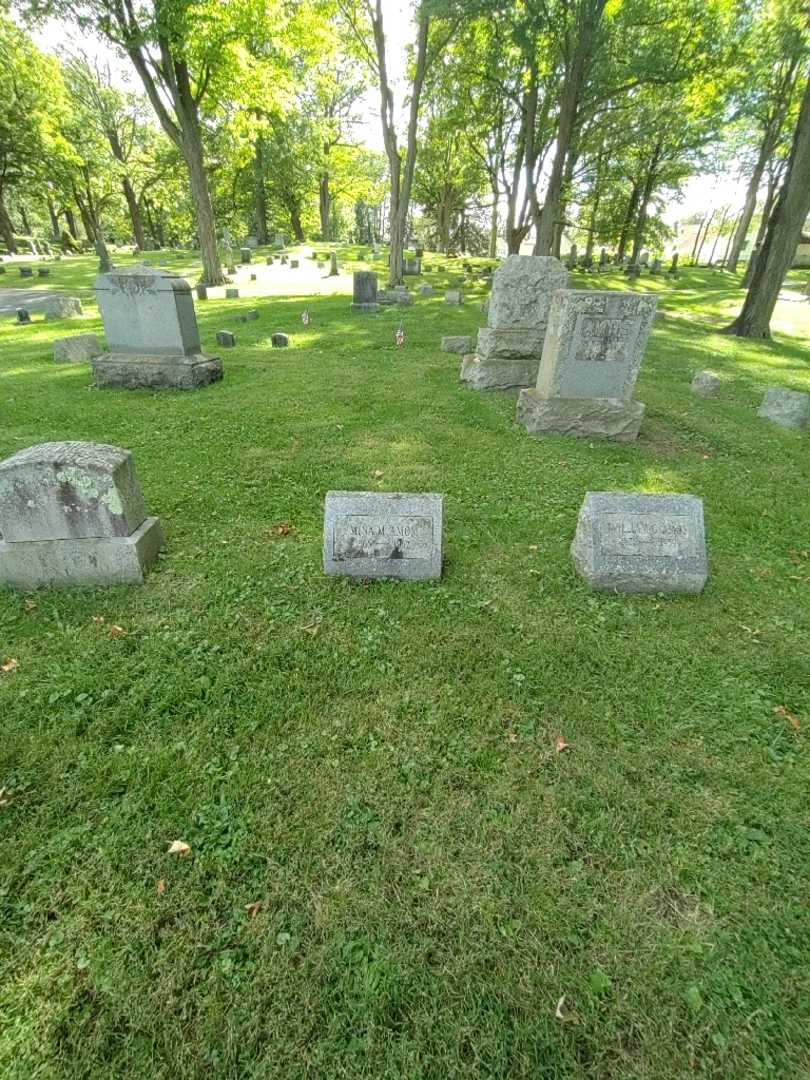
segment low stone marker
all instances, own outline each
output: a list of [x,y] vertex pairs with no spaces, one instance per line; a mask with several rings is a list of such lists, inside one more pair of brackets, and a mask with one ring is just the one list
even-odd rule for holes
[[53,345],[53,360],[58,363],[72,363],[88,361],[102,354],[105,350],[100,340],[95,334],[81,334],[68,337],[54,339]]
[[424,297],[430,297],[435,294],[435,290],[431,284],[425,283],[420,286],[419,291],[420,295]]
[[242,247],[240,250],[240,259],[242,264],[247,264],[251,263],[252,259],[252,249],[249,247]]
[[239,297],[239,289],[235,287],[231,288],[225,288],[225,298],[230,299],[235,299]]
[[714,396],[718,393],[722,385],[721,379],[716,375],[708,371],[700,371],[695,374],[689,388],[693,393],[706,398]]
[[250,276],[250,281],[253,282],[257,281],[257,276],[255,273],[251,273]]
[[460,305],[462,301],[461,296],[461,291],[458,289],[448,289],[445,293],[445,303],[449,305]]
[[299,260],[296,258],[292,258],[290,261],[290,268],[295,269],[299,268]]
[[271,335],[271,346],[274,348],[281,348],[289,346],[289,338],[287,334],[281,332],[277,332]]
[[37,273],[39,277],[45,277],[49,276],[51,271],[49,267],[37,267]]
[[135,266],[101,275],[96,279],[95,288],[104,325],[109,352],[91,361],[96,383],[101,388],[158,388],[195,389],[222,378],[222,364],[219,359],[202,353],[191,288],[187,281],[169,272],[145,266]]
[[378,277],[376,272],[370,271],[354,271],[353,276],[353,297],[351,307],[351,311],[355,313],[373,313],[379,311],[378,292]]
[[114,446],[76,442],[41,444],[21,451],[0,463],[0,582],[25,590],[43,586],[95,586],[143,582],[145,569],[155,561],[164,541],[159,519],[147,515],[129,451]]
[[79,299],[75,297],[69,297],[57,296],[49,298],[46,302],[44,309],[44,314],[46,321],[51,321],[66,318],[71,318],[83,315],[82,305]]
[[702,500],[686,494],[639,494],[615,492],[588,492],[582,505],[571,552],[578,573],[594,588],[633,593],[700,593],[706,582],[708,573]]
[[16,323],[26,325],[31,324],[31,316],[29,311],[24,308],[16,308]]
[[465,359],[461,371],[460,379],[474,389],[483,390],[535,386],[545,338],[553,291],[567,287],[569,275],[562,263],[553,257],[513,255],[506,258],[494,274],[486,327],[479,330],[475,354]]
[[771,388],[766,393],[758,412],[759,417],[769,420],[785,428],[798,429],[806,428],[810,422],[810,395],[803,392],[777,388]]
[[339,273],[339,269],[337,253],[333,251],[334,252],[330,252],[330,269],[329,276],[337,276]]
[[216,341],[219,346],[227,348],[234,347],[236,344],[236,337],[234,333],[226,330],[221,330],[216,332]]
[[644,404],[633,399],[632,395],[656,310],[657,298],[652,294],[589,290],[559,290],[553,296],[536,389],[520,391],[516,420],[531,434],[551,433],[590,438],[599,437],[619,441],[631,441],[637,437],[644,413]]
[[421,273],[421,258],[417,257],[415,258],[408,257],[404,259],[403,274],[411,276],[419,276]]
[[468,335],[451,335],[449,336],[443,336],[441,340],[441,351],[448,353],[454,353],[462,355],[466,355],[472,352],[472,338]]
[[442,534],[443,496],[435,493],[418,494],[332,491],[327,493],[325,507],[323,560],[326,574],[365,578],[392,578],[414,580],[440,579],[442,569]]
[[269,254],[266,258],[266,265],[274,265],[274,256],[270,255]]
[[259,319],[259,313],[258,309],[249,309],[246,314],[247,320],[251,321]]
[[280,264],[283,265],[288,265],[289,259],[287,255],[283,253],[280,257]]
[[33,277],[33,271],[32,267],[28,266],[23,266],[19,268],[19,273],[21,277]]
[[195,287],[196,296],[198,300],[203,301],[208,300],[208,293],[207,286],[203,283],[198,283]]

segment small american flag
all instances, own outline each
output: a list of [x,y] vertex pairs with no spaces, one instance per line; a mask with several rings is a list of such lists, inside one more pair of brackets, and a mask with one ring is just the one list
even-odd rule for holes
[[395,333],[395,345],[398,347],[404,346],[406,341],[406,333],[404,328],[401,324],[397,329]]
[[301,320],[304,326],[308,325],[310,321],[310,316],[307,308],[301,313]]

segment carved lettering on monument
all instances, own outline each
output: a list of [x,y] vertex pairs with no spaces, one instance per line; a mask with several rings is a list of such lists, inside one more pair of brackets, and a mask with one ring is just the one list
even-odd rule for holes
[[687,518],[659,513],[639,514],[603,514],[599,520],[599,554],[620,557],[649,558],[689,558],[698,555],[697,539]]
[[337,561],[358,558],[403,559],[427,559],[431,557],[433,542],[433,524],[429,518],[406,516],[396,518],[368,515],[347,515],[336,519],[333,540],[333,558]]
[[152,295],[155,291],[152,287],[157,279],[153,276],[141,275],[117,275],[111,274],[109,279],[113,286],[131,296],[141,295],[147,293]]

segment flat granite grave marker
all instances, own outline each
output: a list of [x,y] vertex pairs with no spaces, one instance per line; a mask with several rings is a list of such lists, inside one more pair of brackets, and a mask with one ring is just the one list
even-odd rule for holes
[[766,393],[758,412],[759,417],[769,420],[785,428],[800,429],[806,428],[810,422],[810,395],[804,392],[778,388],[771,388]]
[[353,297],[350,311],[357,313],[369,312],[373,313],[379,311],[378,292],[378,277],[375,271],[355,271],[353,275]]
[[80,334],[74,336],[55,339],[53,343],[53,360],[58,363],[82,362],[90,360],[104,353],[104,349],[101,342],[95,334]]
[[708,371],[700,371],[695,374],[690,385],[691,391],[696,394],[705,398],[714,396],[720,391],[722,384],[721,379],[716,375]]
[[420,494],[332,491],[327,493],[325,505],[323,557],[325,574],[362,578],[392,578],[414,580],[440,579],[442,567],[442,536],[443,496],[435,493]]
[[49,297],[45,304],[44,310],[44,314],[46,321],[51,321],[66,318],[71,318],[83,315],[83,309],[79,298],[63,296]]
[[571,552],[578,573],[594,588],[633,593],[700,593],[706,582],[708,573],[702,500],[691,494],[641,494],[614,492],[588,492],[582,505]]
[[95,282],[95,289],[110,351],[92,361],[96,384],[102,388],[161,388],[194,389],[222,378],[222,362],[202,353],[191,288],[187,281],[169,272],[145,266],[138,266],[100,275]]
[[487,327],[479,329],[475,354],[464,358],[460,379],[474,389],[504,389],[533,386],[536,381],[546,333],[552,296],[556,290],[565,288],[569,280],[568,273],[560,261],[552,257],[513,255],[506,258],[493,275],[492,291],[487,312]]
[[547,331],[535,389],[521,391],[517,408],[517,421],[531,434],[547,433],[628,441],[637,438],[645,406],[631,398],[656,310],[657,298],[651,294],[630,294],[616,291],[560,290],[555,293],[551,304]]
[[25,590],[41,586],[108,585],[143,582],[144,570],[156,559],[164,541],[159,519],[147,515],[130,452],[118,447],[92,443],[70,442],[42,444],[20,451],[0,464],[0,582]]
[[225,348],[230,348],[236,346],[236,337],[233,332],[225,330],[221,330],[216,332],[216,340],[218,345]]

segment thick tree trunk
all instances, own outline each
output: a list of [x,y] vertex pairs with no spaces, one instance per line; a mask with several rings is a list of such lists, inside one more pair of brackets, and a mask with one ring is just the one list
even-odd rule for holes
[[761,146],[757,162],[750,178],[746,193],[744,205],[741,216],[734,234],[726,268],[735,272],[755,208],[757,195],[768,159],[773,149],[767,134]]
[[331,200],[330,179],[328,171],[324,171],[319,178],[319,211],[322,241],[331,241]]
[[14,237],[14,231],[13,224],[9,216],[5,205],[3,192],[0,189],[0,234],[10,255],[11,254],[18,254],[18,249]]
[[70,235],[74,240],[78,240],[79,236],[76,219],[72,210],[68,207],[63,210]]
[[195,115],[193,120],[187,119],[184,125],[183,141],[185,159],[188,165],[191,190],[197,215],[197,225],[203,269],[201,282],[209,286],[224,284],[225,280],[219,257],[216,235],[216,227],[208,180],[203,158],[203,151],[198,119]]
[[137,246],[140,250],[144,250],[146,245],[146,239],[140,207],[131,182],[128,176],[124,175],[122,182],[122,187],[127,205],[132,226],[134,239]]
[[576,40],[572,59],[565,77],[560,105],[555,154],[535,244],[535,255],[549,255],[552,249],[555,225],[559,217],[561,197],[563,188],[565,162],[570,149],[580,97],[592,56],[597,34],[605,6],[605,0],[583,0],[579,24],[576,28]]
[[84,196],[79,205],[91,228],[94,247],[99,258],[99,272],[108,273],[112,268],[112,262],[106,244],[103,227],[93,194],[90,179],[90,171],[86,165],[82,168],[85,184]]
[[76,204],[79,210],[87,240],[94,245],[96,241],[94,225],[84,198],[74,186],[73,192]]
[[766,198],[756,236],[741,284],[742,288],[747,289],[750,285],[759,252],[761,249],[776,196],[777,184],[775,176],[770,176]]
[[264,149],[262,137],[260,135],[256,140],[254,150],[254,183],[256,234],[257,240],[260,245],[267,245],[269,241],[267,222],[267,198],[265,182]]
[[725,332],[748,338],[770,338],[770,322],[784,277],[792,262],[805,220],[810,212],[810,78],[806,84],[785,178],[769,221],[761,251],[754,269],[750,286],[740,314]]
[[305,239],[305,235],[302,224],[299,205],[291,199],[288,203],[288,209],[290,217],[291,228],[295,238],[298,243],[302,243]]

